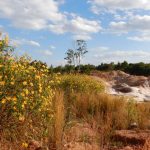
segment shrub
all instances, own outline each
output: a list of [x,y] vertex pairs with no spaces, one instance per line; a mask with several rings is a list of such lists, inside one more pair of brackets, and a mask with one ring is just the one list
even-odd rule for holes
[[0,130],[5,138],[5,139],[22,141],[32,139],[43,139],[50,135],[49,130],[49,126],[53,124],[54,117],[53,100],[55,92],[51,86],[52,80],[48,74],[48,69],[46,68],[39,70],[30,65],[30,61],[24,57],[19,58],[21,59],[16,60],[9,56],[5,57],[1,56],[0,59],[0,118],[1,116],[0,125]]
[[104,86],[102,82],[98,81],[97,81],[93,79],[89,76],[85,75],[77,75],[71,74],[69,75],[62,75],[61,80],[60,86],[64,91],[71,92],[94,92],[92,93],[96,92],[100,92],[104,91]]

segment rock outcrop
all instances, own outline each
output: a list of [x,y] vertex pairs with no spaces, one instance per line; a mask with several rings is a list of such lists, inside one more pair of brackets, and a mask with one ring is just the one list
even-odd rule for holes
[[121,71],[114,71],[110,72],[96,72],[91,75],[96,76],[105,80],[107,84],[106,84],[108,88],[107,87],[107,91],[109,94],[118,95],[127,96],[132,98],[132,97],[136,99],[138,101],[150,101],[150,77],[140,76],[138,76],[130,75]]
[[119,142],[122,143],[122,146],[116,148],[116,149],[114,147],[114,150],[146,150],[150,150],[150,132],[149,130],[145,131],[147,130],[118,130],[120,131],[116,131],[113,137],[115,142]]

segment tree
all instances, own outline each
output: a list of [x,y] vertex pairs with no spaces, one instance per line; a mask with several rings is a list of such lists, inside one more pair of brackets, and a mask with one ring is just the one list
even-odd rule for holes
[[66,53],[67,56],[63,59],[67,60],[68,64],[70,65],[77,66],[79,67],[79,71],[80,71],[81,61],[84,56],[88,51],[87,50],[87,45],[85,41],[83,40],[77,40],[76,43],[76,47],[73,51],[73,49],[68,49]]
[[67,60],[68,64],[71,65],[75,65],[75,54],[74,50],[70,49],[68,49],[66,53],[67,57],[66,57],[63,59]]
[[87,45],[85,41],[83,40],[77,40],[76,43],[77,47],[76,52],[76,58],[78,59],[78,63],[79,69],[80,70],[81,61],[84,56],[88,51],[87,50]]

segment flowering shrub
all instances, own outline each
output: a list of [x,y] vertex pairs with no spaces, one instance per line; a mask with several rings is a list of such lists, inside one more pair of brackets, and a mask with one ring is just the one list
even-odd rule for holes
[[100,92],[104,91],[104,87],[103,83],[102,83],[99,81],[97,81],[86,75],[74,75],[70,74],[72,75],[64,75],[61,77],[61,81],[60,85],[63,89],[64,90],[70,92],[68,91],[77,92]]
[[29,60],[24,57],[15,60],[13,57],[7,56],[0,56],[0,119],[1,117],[0,124],[0,130],[6,135],[0,135],[5,139],[16,140],[16,139],[20,142],[25,142],[35,138],[40,141],[51,135],[50,127],[54,125],[55,116],[55,112],[53,107],[54,97],[55,92],[51,85],[53,82],[51,77],[49,76],[47,68],[43,66],[42,70],[38,70],[30,64],[30,60]]
[[10,57],[6,60],[3,58],[1,58],[0,63],[0,104],[1,110],[7,110],[8,107],[9,109],[9,115],[12,115],[18,117],[19,119],[23,119],[24,118],[30,114],[30,112],[37,111],[48,112],[51,108],[51,103],[54,93],[51,88],[50,85],[51,80],[48,77],[47,72],[47,68],[41,71],[36,70],[33,66],[30,66],[28,60],[22,57],[19,61],[14,61],[12,57],[11,59]]

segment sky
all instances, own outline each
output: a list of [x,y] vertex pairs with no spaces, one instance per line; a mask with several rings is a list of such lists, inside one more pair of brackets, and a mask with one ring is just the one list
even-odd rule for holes
[[88,52],[82,60],[82,64],[92,64],[97,65],[101,63],[118,62],[122,62],[125,60],[132,63],[141,62],[150,63],[150,0],[0,0],[0,31],[3,35],[8,34],[10,38],[10,44],[15,47],[15,54],[21,56],[19,55],[27,54],[34,59],[43,61],[50,65],[63,65],[66,63],[64,59],[65,53],[69,48],[74,49],[76,40],[81,39],[87,41],[87,48]]

